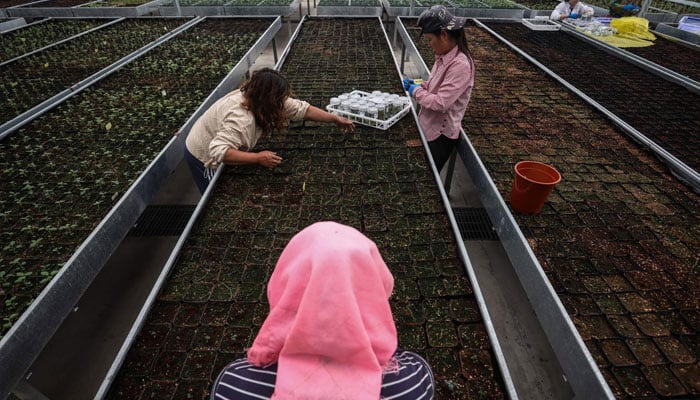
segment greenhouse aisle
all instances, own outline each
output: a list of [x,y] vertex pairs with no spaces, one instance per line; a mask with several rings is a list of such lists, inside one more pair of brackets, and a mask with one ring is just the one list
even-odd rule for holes
[[[517,393],[521,398],[556,399],[572,398],[574,394],[562,375],[561,367],[535,314],[506,253],[500,240],[475,240],[465,239],[464,243],[489,311]],[[453,210],[464,209],[479,209],[484,207],[475,186],[461,161],[456,160],[449,197]],[[447,167],[442,172],[442,178],[444,183]]]

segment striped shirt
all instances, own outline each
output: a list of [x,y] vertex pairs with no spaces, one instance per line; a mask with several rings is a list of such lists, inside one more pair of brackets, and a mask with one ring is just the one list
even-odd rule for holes
[[[249,400],[270,399],[274,391],[277,371],[277,363],[267,367],[254,367],[245,359],[239,359],[228,365],[219,375],[214,384],[210,400]],[[398,372],[385,372],[383,376],[380,397],[383,400],[432,400],[434,395],[434,380],[431,369],[425,360],[413,352],[400,350],[394,354],[398,364]]]

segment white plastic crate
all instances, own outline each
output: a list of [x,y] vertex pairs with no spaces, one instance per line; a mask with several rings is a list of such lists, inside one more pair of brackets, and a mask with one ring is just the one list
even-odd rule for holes
[[560,25],[554,22],[547,18],[539,18],[535,17],[537,18],[522,19],[522,23],[526,26],[532,30],[543,31],[557,31],[560,29]]
[[[401,95],[402,107],[400,110],[389,111],[389,107],[386,112],[388,118],[384,119],[374,118],[370,116],[357,114],[340,108],[340,105],[327,105],[326,110],[334,114],[339,115],[351,120],[356,123],[383,130],[387,130],[409,112],[410,108],[410,99]],[[355,90],[347,94],[351,95],[355,94],[363,98],[369,97],[373,94],[359,90]]]
[[692,33],[696,34],[700,34],[700,18],[696,17],[689,16],[685,16],[680,19],[678,25],[678,29],[686,31]]

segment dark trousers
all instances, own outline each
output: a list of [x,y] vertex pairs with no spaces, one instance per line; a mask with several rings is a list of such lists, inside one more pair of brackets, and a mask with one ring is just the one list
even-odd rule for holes
[[207,173],[206,169],[203,163],[191,154],[185,145],[184,150],[184,157],[187,162],[188,166],[190,170],[194,180],[201,194],[203,194],[207,187],[210,182],[210,178],[212,174]]
[[440,172],[444,165],[448,160],[453,150],[456,146],[458,142],[459,138],[455,139],[451,139],[441,134],[438,138],[432,141],[428,142],[429,148],[431,152],[432,157],[437,168],[438,172]]

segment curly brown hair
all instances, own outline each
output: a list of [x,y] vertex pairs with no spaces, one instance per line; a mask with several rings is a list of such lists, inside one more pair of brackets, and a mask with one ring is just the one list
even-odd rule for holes
[[241,90],[244,96],[243,106],[253,113],[256,123],[262,130],[265,135],[269,134],[275,129],[280,130],[284,128],[287,122],[287,118],[284,107],[286,99],[292,95],[291,87],[285,77],[277,71],[269,68],[264,68],[254,72],[249,80],[245,81],[241,86]]

